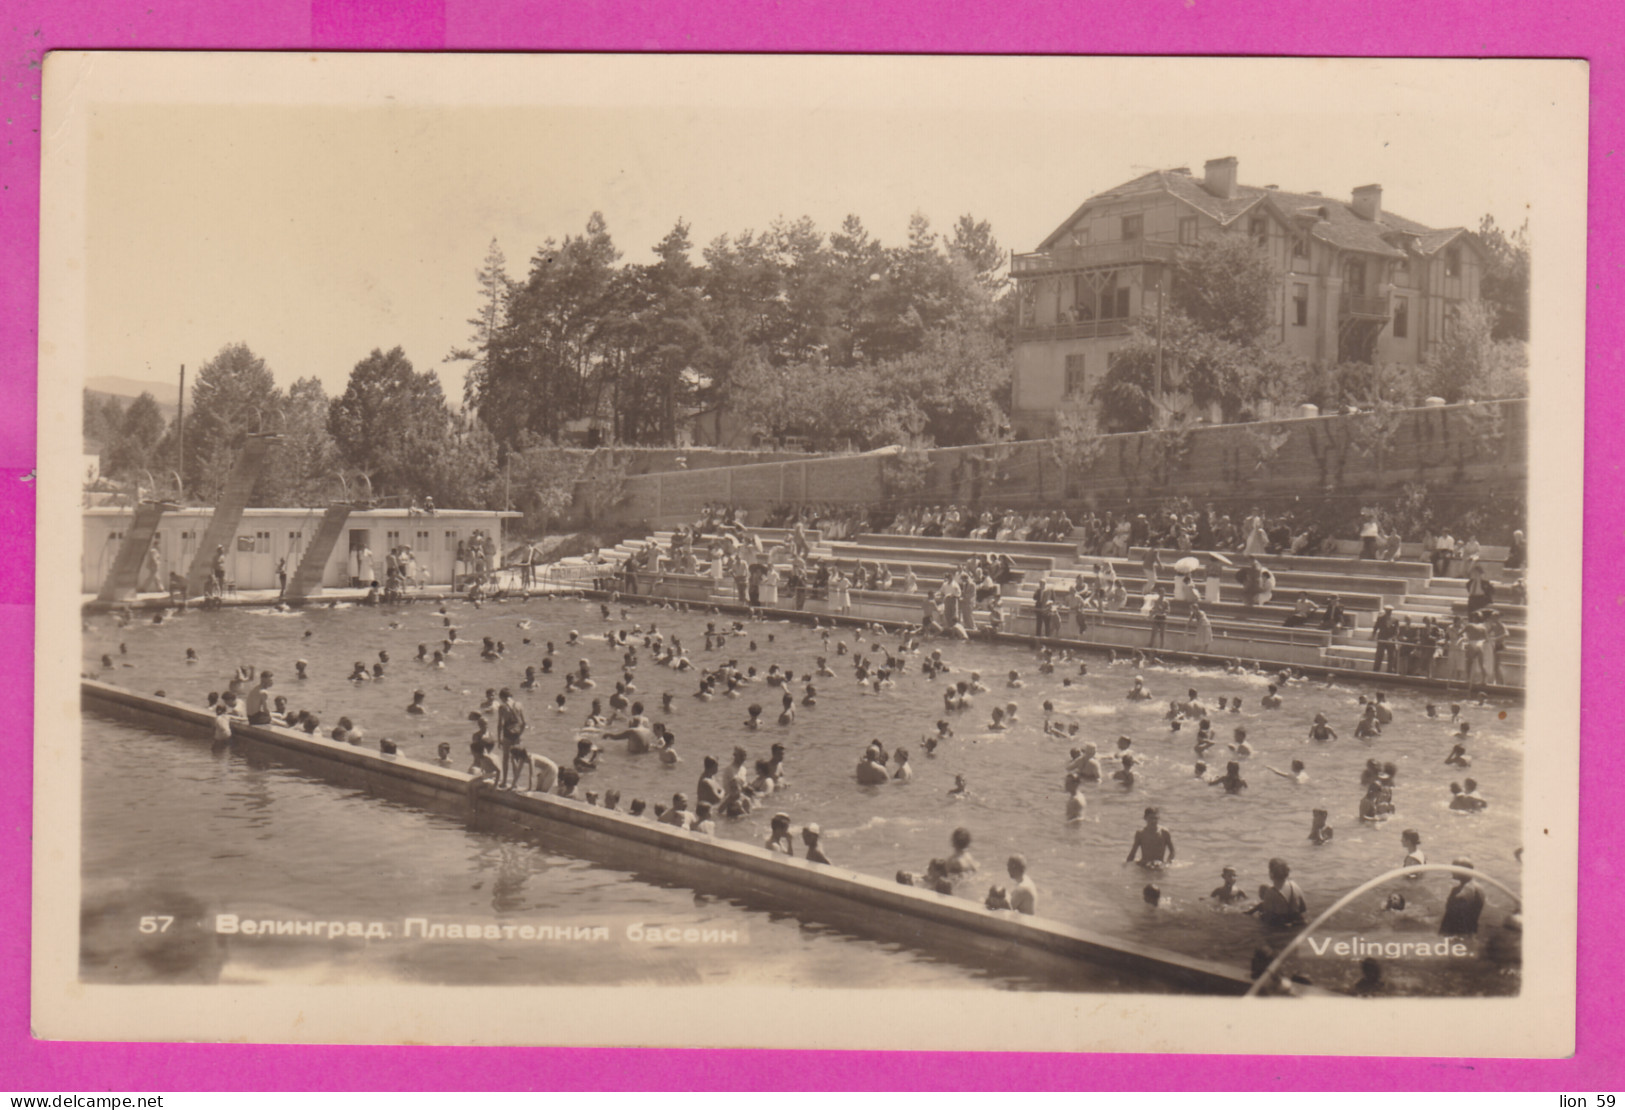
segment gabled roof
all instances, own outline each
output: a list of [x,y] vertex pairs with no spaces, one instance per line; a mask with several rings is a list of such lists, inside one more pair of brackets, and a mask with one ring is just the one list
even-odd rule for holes
[[1214,197],[1190,172],[1160,170],[1148,173],[1091,197],[1039,245],[1039,251],[1051,250],[1089,207],[1138,194],[1167,193],[1226,227],[1255,208],[1266,207],[1280,221],[1336,248],[1398,258],[1413,252],[1429,256],[1459,237],[1482,254],[1482,246],[1465,228],[1435,229],[1383,210],[1375,222],[1357,215],[1350,202],[1315,194],[1297,193],[1238,184],[1233,198]]

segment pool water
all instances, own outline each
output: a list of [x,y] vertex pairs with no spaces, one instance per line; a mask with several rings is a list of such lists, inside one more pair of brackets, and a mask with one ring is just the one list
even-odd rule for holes
[[[675,731],[684,761],[673,769],[611,741],[584,787],[654,802],[694,793],[704,754],[726,765],[736,744],[762,759],[776,740],[788,746],[788,786],[743,820],[718,820],[717,835],[762,844],[773,811],[822,826],[825,851],[838,864],[884,878],[948,854],[952,829],[969,828],[981,869],[964,890],[980,900],[1014,851],[1026,855],[1044,916],[1105,934],[1242,967],[1270,933],[1255,917],[1214,908],[1207,898],[1225,864],[1238,868],[1240,887],[1255,893],[1271,856],[1287,859],[1313,913],[1403,858],[1399,831],[1414,827],[1434,863],[1467,854],[1484,873],[1518,887],[1523,711],[1517,704],[1464,705],[1472,730],[1470,771],[1443,764],[1455,730],[1448,709],[1429,720],[1421,693],[1388,691],[1396,719],[1374,742],[1354,740],[1360,688],[1293,682],[1279,711],[1261,709],[1265,678],[1181,665],[1143,669],[1153,701],[1125,700],[1135,670],[1097,656],[1042,676],[1033,653],[1005,646],[934,641],[953,672],[927,680],[914,656],[892,689],[876,694],[857,684],[837,644],[868,651],[874,634],[756,621],[717,652],[702,650],[704,624],[725,618],[637,605],[606,623],[596,602],[554,598],[448,609],[462,642],[441,670],[412,661],[419,642],[434,648],[447,631],[436,606],[317,608],[295,614],[231,608],[122,627],[96,616],[83,640],[87,675],[198,705],[242,663],[277,673],[275,691],[332,726],[342,714],[426,762],[443,739],[466,767],[471,712],[490,688],[508,686],[520,695],[531,724],[526,746],[567,766],[593,696],[608,700],[625,650],[605,643],[604,631],[639,625],[680,637],[697,665],[783,666],[805,677],[824,654],[838,676],[817,680],[818,702],[785,728],[775,724],[781,690],[758,682],[740,698],[694,699],[699,676],[658,667],[641,648],[635,695]],[[376,976],[448,982],[780,981],[793,984],[958,985],[973,980],[1011,987],[1123,987],[1107,972],[1004,966],[863,940],[758,908],[663,886],[548,851],[546,845],[352,791],[242,753],[89,716],[85,724],[84,870],[87,892],[117,900],[170,890],[232,912],[324,916],[482,915],[487,920],[671,921],[685,925],[728,922],[749,933],[748,950],[688,947],[628,965],[624,949],[549,951],[433,945],[233,946],[226,974],[252,979]],[[1492,888],[1472,957],[1398,961],[1387,968],[1392,991],[1431,994],[1509,993],[1517,979],[1485,954],[1511,902]],[[1384,891],[1362,898],[1326,927],[1326,936],[1422,940],[1434,934],[1451,879],[1441,874],[1395,884],[1409,902],[1404,913],[1383,911]],[[1042,732],[1046,699],[1107,757],[1126,734],[1140,763],[1135,786],[1089,785],[1085,819],[1066,823],[1064,781],[1070,743]],[[1208,752],[1209,779],[1222,773],[1232,729],[1244,725],[1254,754],[1240,761],[1250,788],[1235,796],[1194,776],[1194,725],[1173,734],[1163,719],[1168,701],[1194,686],[1210,708],[1220,696],[1244,698],[1242,713],[1213,715],[1220,746]],[[1145,806],[1158,805],[1177,846],[1174,866],[1154,872],[1123,862]],[[1368,758],[1397,764],[1396,815],[1375,827],[1359,822],[1360,773]],[[859,786],[853,770],[874,737],[910,750],[915,777],[908,785]],[[974,669],[992,689],[950,720],[956,736],[928,756],[920,742],[942,716],[942,687]],[[525,665],[539,666],[549,639],[560,672],[586,658],[599,685],[553,711],[562,676],[521,692]],[[1359,959],[1305,956],[1297,965],[1317,983],[1338,988],[1359,978]],[[1470,816],[1449,810],[1449,783],[1473,776],[1490,807]],[[386,649],[391,658],[385,680],[353,685],[345,676]],[[1335,839],[1317,847],[1306,838],[1313,808],[1328,809]],[[1019,704],[1018,724],[1000,733],[986,729],[993,705]],[[1307,739],[1314,713],[1325,712],[1341,738],[1326,744]],[[1300,757],[1310,780],[1300,785],[1269,773]],[[501,661],[480,659],[482,636],[507,642]],[[406,715],[414,688],[426,691],[428,714]],[[1153,910],[1141,897],[1147,881],[1159,885],[1165,902]],[[762,729],[743,727],[750,702],[764,705]],[[957,773],[969,784],[967,797],[948,796]],[[293,679],[297,658],[309,660],[309,680]],[[1003,674],[1020,670],[1023,687],[1005,688]],[[660,693],[675,694],[671,713],[660,713]],[[564,646],[569,629],[582,632],[580,647]]]

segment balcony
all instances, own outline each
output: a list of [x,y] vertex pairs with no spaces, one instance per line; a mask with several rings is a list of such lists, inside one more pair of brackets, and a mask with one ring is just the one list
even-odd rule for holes
[[1172,262],[1178,249],[1177,244],[1142,240],[1130,240],[1087,245],[1057,247],[1050,251],[1011,255],[1010,274],[1015,279],[1054,275],[1083,270],[1148,262]]
[[1128,317],[1063,323],[1051,325],[1031,325],[1019,326],[1016,330],[1017,342],[1104,338],[1127,335],[1130,331],[1133,321]]
[[1364,296],[1345,293],[1341,298],[1341,315],[1349,318],[1387,321],[1391,315],[1391,304],[1389,296]]

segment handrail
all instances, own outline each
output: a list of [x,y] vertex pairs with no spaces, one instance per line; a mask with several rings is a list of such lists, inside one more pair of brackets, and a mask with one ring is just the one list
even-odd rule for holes
[[1358,897],[1394,878],[1431,872],[1446,872],[1454,874],[1467,874],[1487,882],[1508,894],[1521,910],[1521,896],[1503,883],[1480,871],[1455,865],[1435,864],[1420,864],[1400,867],[1386,872],[1370,880],[1344,895],[1316,918],[1286,946],[1254,981],[1244,997],[1256,997],[1265,983],[1270,982],[1280,966],[1295,950],[1331,916]]

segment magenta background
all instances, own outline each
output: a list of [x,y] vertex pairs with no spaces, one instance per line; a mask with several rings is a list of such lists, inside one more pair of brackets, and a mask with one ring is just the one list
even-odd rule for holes
[[1616,493],[1625,447],[1617,436],[1625,390],[1620,380],[1622,209],[1621,167],[1614,148],[1625,112],[1625,9],[1614,0],[1485,2],[1372,0],[1342,6],[1289,0],[1158,0],[1093,6],[1031,0],[943,4],[920,0],[809,0],[793,5],[727,0],[566,4],[551,0],[257,0],[253,3],[150,0],[10,0],[0,32],[5,143],[0,158],[0,380],[18,401],[0,407],[0,665],[16,706],[30,703],[32,614],[35,409],[40,64],[46,50],[123,48],[790,51],[1505,56],[1584,57],[1592,64],[1588,355],[1600,373],[1588,375],[1583,721],[1577,1056],[1563,1061],[1010,1054],[482,1049],[76,1044],[36,1041],[29,1034],[31,727],[17,712],[6,714],[4,771],[0,779],[0,1090],[20,1092],[335,1089],[807,1088],[1374,1089],[1520,1089],[1594,1093],[1619,1089],[1625,1045],[1613,996],[1625,980],[1625,955],[1608,927],[1625,909],[1614,859],[1621,841],[1621,688],[1603,681],[1609,663],[1625,662],[1625,596],[1614,586],[1625,519]]

